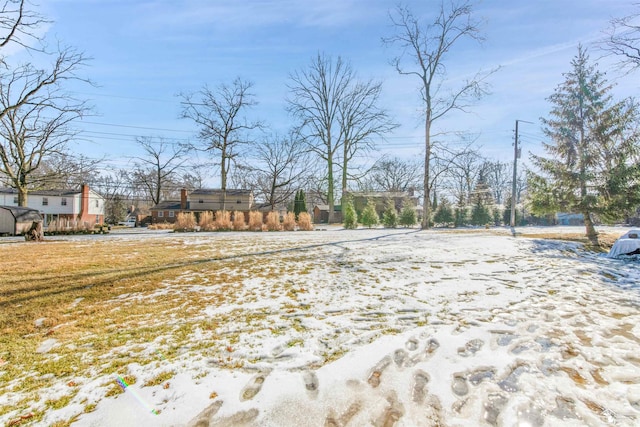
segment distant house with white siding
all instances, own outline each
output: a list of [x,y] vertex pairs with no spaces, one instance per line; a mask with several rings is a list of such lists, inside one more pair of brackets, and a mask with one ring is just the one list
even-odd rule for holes
[[[38,211],[43,217],[45,228],[50,222],[64,219],[78,221],[91,224],[103,224],[105,212],[105,199],[86,185],[82,185],[80,189],[74,190],[37,190],[29,191],[27,195],[27,207]],[[18,206],[18,191],[11,188],[0,188],[0,205],[7,206]]]

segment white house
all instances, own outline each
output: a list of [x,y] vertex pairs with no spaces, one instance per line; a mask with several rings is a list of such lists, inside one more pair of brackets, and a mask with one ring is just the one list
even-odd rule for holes
[[[37,190],[29,191],[27,197],[27,207],[39,211],[43,218],[45,227],[52,221],[62,219],[75,220],[92,224],[103,224],[105,211],[105,199],[86,185],[82,185],[80,189],[76,190]],[[8,188],[0,188],[0,205],[7,206],[18,206],[18,194],[17,190]]]

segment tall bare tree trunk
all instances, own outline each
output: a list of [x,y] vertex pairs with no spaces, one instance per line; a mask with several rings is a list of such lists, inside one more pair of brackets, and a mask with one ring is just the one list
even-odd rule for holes
[[328,206],[329,204],[328,213],[328,218],[327,222],[332,224],[334,211],[334,193],[333,170],[333,159],[331,153],[329,149],[328,156],[328,162],[327,160],[328,168]]

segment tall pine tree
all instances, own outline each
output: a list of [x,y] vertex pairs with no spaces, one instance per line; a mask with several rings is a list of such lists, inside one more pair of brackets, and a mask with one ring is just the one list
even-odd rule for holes
[[[548,99],[553,104],[548,118],[543,118],[544,132],[551,142],[543,144],[548,157],[532,156],[532,160],[540,172],[529,174],[529,190],[531,197],[531,208],[534,214],[542,215],[562,211],[583,214],[587,237],[592,243],[599,244],[593,222],[593,215],[610,215],[622,208],[620,198],[629,196],[634,199],[625,203],[637,204],[639,196],[631,194],[638,184],[637,165],[638,138],[634,127],[637,107],[628,101],[614,102],[610,93],[611,87],[594,65],[590,64],[585,48],[578,46],[578,53],[571,62],[572,70],[564,75],[565,79]],[[624,215],[621,211],[616,215]]]

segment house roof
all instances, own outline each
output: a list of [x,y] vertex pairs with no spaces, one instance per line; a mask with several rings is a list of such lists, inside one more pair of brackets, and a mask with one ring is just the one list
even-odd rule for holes
[[347,194],[353,196],[358,197],[362,197],[393,198],[411,198],[415,196],[410,196],[408,192],[403,191],[391,192],[378,192],[372,191],[360,192],[354,191],[352,192],[347,192]]
[[163,201],[154,206],[149,209],[151,210],[181,210],[181,203],[178,199],[178,201],[170,200],[166,200],[168,201]]
[[10,206],[0,206],[0,210],[6,210],[10,212],[17,222],[22,222],[33,221],[37,222],[42,221],[42,217],[38,211],[39,210],[24,207]]
[[[222,195],[224,194],[223,190],[219,189],[196,189],[190,193],[190,196],[197,195]],[[244,189],[226,189],[226,196],[234,196],[251,195],[253,191]]]
[[[315,205],[314,209],[317,208],[322,211],[328,211],[329,209],[329,205],[325,204],[320,204],[322,205]],[[338,212],[342,210],[342,205],[334,205],[334,212]]]
[[[81,189],[74,190],[62,189],[54,189],[52,190],[29,190],[28,193],[29,195],[52,196],[70,196],[74,195],[81,194]],[[14,188],[0,188],[0,194],[13,194],[17,195],[18,191]]]

